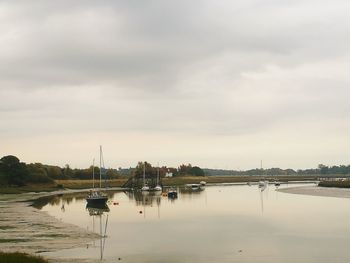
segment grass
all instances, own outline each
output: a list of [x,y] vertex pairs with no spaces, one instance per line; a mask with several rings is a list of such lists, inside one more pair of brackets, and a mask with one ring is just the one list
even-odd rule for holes
[[319,184],[319,186],[324,187],[331,187],[346,188],[350,188],[350,181],[321,181]]
[[[93,184],[93,180],[56,180],[57,185],[61,185],[65,188],[72,189],[86,189],[91,188]],[[109,187],[121,187],[127,180],[127,178],[122,178],[124,179],[118,179],[108,180],[108,183],[107,183]],[[95,179],[95,186],[98,186],[98,183]],[[104,182],[101,183],[104,185]]]
[[[187,184],[192,183],[198,183],[201,181],[205,181],[208,183],[235,183],[252,182],[256,182],[263,179],[266,180],[273,181],[277,179],[281,182],[292,181],[315,180],[319,175],[305,176],[298,175],[296,176],[206,176],[202,177],[198,176],[185,176],[169,178],[162,178],[163,185],[170,186],[174,185],[175,186]],[[20,187],[0,187],[0,194],[16,194],[32,192],[50,192],[61,189],[88,189],[92,187],[93,181],[91,180],[56,180],[54,184],[41,184],[31,185]],[[118,179],[108,180],[108,187],[121,187],[126,182],[128,178]]]
[[0,262],[3,263],[48,263],[48,261],[38,256],[33,256],[28,254],[16,252],[14,253],[8,253],[0,252]]

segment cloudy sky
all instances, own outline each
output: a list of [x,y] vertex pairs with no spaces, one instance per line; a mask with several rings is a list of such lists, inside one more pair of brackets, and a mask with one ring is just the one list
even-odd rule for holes
[[275,0],[167,1],[163,0],[143,1],[10,1],[0,1],[0,155],[14,154],[24,161],[63,165],[67,163],[74,167],[87,167],[98,154],[98,146],[103,144],[106,167],[133,167],[137,161],[144,160],[174,167],[184,162],[209,168],[244,169],[259,167],[262,159],[265,167],[298,168],[316,167],[320,162],[327,165],[350,164],[350,2],[345,0]]

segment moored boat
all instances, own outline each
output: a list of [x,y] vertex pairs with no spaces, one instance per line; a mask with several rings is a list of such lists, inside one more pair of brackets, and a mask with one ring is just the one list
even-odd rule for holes
[[168,198],[175,199],[178,197],[178,194],[176,189],[170,189],[167,194]]
[[100,174],[99,185],[99,189],[96,189],[95,186],[94,179],[95,181],[94,174],[94,160],[93,163],[93,168],[92,166],[93,174],[93,189],[90,190],[86,198],[87,203],[90,204],[106,204],[108,197],[106,193],[102,192],[101,188],[102,174],[101,170],[102,156],[102,146],[100,146]]

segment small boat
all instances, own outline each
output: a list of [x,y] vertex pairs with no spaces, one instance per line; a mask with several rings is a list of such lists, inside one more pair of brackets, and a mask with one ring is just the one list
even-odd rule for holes
[[90,204],[104,204],[107,202],[108,198],[107,194],[101,191],[102,171],[101,167],[102,159],[102,146],[100,146],[100,172],[99,189],[97,189],[95,188],[94,177],[94,159],[93,162],[93,168],[92,166],[93,174],[93,189],[90,190],[86,198],[87,203]]
[[141,191],[150,191],[150,187],[149,186],[145,184],[141,189]]
[[154,189],[154,191],[162,191],[162,187],[159,185],[157,185]]
[[186,187],[187,188],[192,190],[193,191],[201,190],[201,185],[199,184],[187,184]]
[[201,181],[200,184],[201,186],[205,186],[206,184],[206,182],[205,181]]
[[258,186],[260,187],[258,188],[266,187],[266,182],[264,181],[259,181]]
[[275,187],[280,186],[280,182],[276,181],[275,180],[274,185],[277,186]]
[[176,189],[170,189],[167,194],[168,198],[175,199],[178,197],[178,194]]

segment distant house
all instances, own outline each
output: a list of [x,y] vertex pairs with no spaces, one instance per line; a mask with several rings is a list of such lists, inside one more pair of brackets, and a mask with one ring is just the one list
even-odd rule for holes
[[171,172],[166,172],[165,176],[166,178],[173,177],[173,173]]

